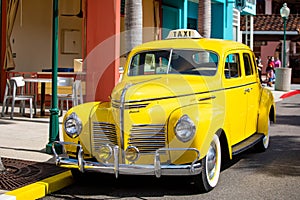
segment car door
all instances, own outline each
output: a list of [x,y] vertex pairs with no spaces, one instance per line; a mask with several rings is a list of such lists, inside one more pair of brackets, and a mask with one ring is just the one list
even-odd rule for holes
[[251,135],[256,132],[257,126],[258,109],[260,96],[259,98],[259,84],[257,70],[255,62],[255,58],[252,52],[246,51],[242,53],[242,62],[243,70],[245,75],[244,79],[245,89],[244,88],[247,98],[247,110],[245,130],[245,138],[249,137]]
[[245,93],[245,86],[242,74],[241,65],[241,55],[236,51],[232,51],[227,54],[225,58],[224,68],[223,83],[225,95],[225,103],[226,107],[225,108],[226,118],[225,125],[230,136],[231,143],[232,145],[236,144],[244,139],[244,135],[245,127],[247,116],[247,96]]

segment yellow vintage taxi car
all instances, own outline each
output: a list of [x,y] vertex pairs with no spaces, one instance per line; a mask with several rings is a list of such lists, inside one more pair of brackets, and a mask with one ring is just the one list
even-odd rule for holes
[[258,75],[255,56],[248,46],[238,42],[203,38],[197,31],[180,29],[171,31],[167,39],[145,43],[133,49],[128,56],[122,79],[115,87],[111,94],[110,102],[90,102],[71,108],[64,117],[63,128],[64,141],[54,142],[62,145],[66,152],[65,156],[57,153],[53,147],[57,165],[62,167],[71,168],[74,176],[79,176],[84,172],[92,171],[113,174],[117,177],[121,174],[133,175],[176,176],[190,176],[194,187],[199,191],[211,191],[217,184],[219,179],[221,164],[235,155],[251,147],[261,151],[267,150],[269,143],[269,127],[271,122],[275,122],[275,106],[272,93],[261,85]]

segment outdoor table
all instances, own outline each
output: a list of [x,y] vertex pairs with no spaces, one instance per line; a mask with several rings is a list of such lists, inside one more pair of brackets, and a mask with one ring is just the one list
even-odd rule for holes
[[41,83],[41,105],[40,110],[41,116],[45,116],[45,84],[47,83],[51,83],[52,81],[52,79],[46,78],[24,78],[25,83],[26,82],[37,83]]

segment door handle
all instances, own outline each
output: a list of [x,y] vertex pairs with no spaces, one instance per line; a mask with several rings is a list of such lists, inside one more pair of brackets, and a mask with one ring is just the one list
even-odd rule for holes
[[251,88],[247,88],[243,91],[246,93],[251,91],[253,89]]

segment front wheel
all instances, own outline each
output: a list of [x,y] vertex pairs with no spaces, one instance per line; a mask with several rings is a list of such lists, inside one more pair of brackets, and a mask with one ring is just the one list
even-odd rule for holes
[[202,173],[196,176],[194,181],[196,189],[196,190],[200,190],[206,192],[211,191],[217,184],[219,179],[221,166],[221,147],[219,137],[216,135],[214,135],[213,140],[212,140],[207,154],[202,160]]
[[86,177],[86,175],[78,170],[79,169],[71,169],[71,172],[74,180],[78,182],[85,181]]

